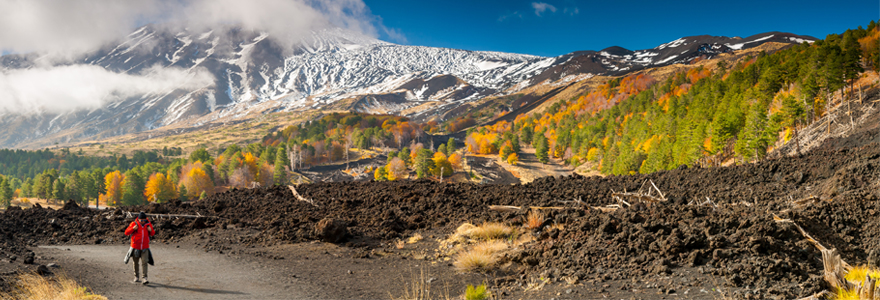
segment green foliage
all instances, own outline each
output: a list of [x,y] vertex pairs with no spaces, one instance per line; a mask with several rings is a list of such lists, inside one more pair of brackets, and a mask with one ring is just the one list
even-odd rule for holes
[[185,186],[186,185],[180,184],[178,186],[178,199],[182,201],[188,201],[188,197],[186,196],[188,192]]
[[200,195],[199,200],[203,200],[207,198],[207,194],[206,191],[202,191],[202,193]]
[[124,173],[125,179],[124,181],[123,179],[121,204],[126,205],[140,205],[145,203],[143,192],[145,188],[146,181],[136,170],[130,170]]
[[414,164],[416,173],[418,178],[424,178],[429,174],[430,170],[433,166],[433,159],[432,161],[433,154],[430,150],[426,149],[420,149],[413,164]]
[[397,157],[404,161],[404,162],[407,166],[411,166],[412,164],[410,155],[411,151],[408,147],[404,147],[398,154]]
[[191,153],[190,156],[190,162],[193,162],[200,161],[204,163],[209,163],[213,160],[212,159],[206,148],[199,148]]
[[450,137],[447,142],[446,145],[446,154],[447,156],[451,156],[456,150],[455,139],[452,137]]
[[273,180],[275,185],[283,185],[287,184],[287,176],[285,160],[286,155],[281,154],[283,153],[279,153],[276,155],[276,159],[274,163]]
[[13,197],[13,191],[10,185],[10,181],[7,176],[0,176],[0,206],[5,207],[9,206]]
[[487,288],[485,284],[482,284],[475,287],[475,286],[471,285],[467,285],[465,296],[465,300],[484,300],[489,298],[489,293],[487,292]]

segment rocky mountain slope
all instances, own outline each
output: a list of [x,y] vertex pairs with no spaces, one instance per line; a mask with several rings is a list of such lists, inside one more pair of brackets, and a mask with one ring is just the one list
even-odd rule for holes
[[[580,51],[556,57],[542,57],[527,55],[393,44],[339,29],[325,29],[301,38],[291,46],[286,46],[264,33],[230,29],[219,29],[203,32],[171,32],[159,26],[146,26],[138,29],[117,44],[107,46],[76,63],[97,66],[116,73],[138,74],[159,68],[185,69],[189,74],[208,73],[212,82],[196,89],[158,90],[113,102],[101,108],[56,114],[46,113],[21,115],[9,113],[0,117],[0,147],[40,147],[51,144],[103,138],[175,126],[195,126],[238,118],[251,113],[323,109],[332,106],[339,109],[378,113],[407,114],[419,120],[434,118],[465,103],[491,95],[508,94],[539,84],[556,84],[580,80],[598,75],[617,75],[642,69],[677,63],[687,63],[699,58],[709,58],[716,54],[757,46],[766,42],[798,43],[815,39],[784,33],[765,33],[746,38],[699,36],[682,38],[651,49],[632,51],[617,46],[598,51]],[[0,71],[34,68],[41,57],[37,54],[14,54],[0,57]]]

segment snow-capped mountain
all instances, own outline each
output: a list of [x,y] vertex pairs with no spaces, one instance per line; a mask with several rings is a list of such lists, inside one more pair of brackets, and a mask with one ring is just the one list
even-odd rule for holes
[[[46,144],[106,137],[149,130],[169,126],[197,126],[216,120],[235,118],[251,112],[290,111],[317,109],[346,102],[346,109],[365,112],[401,113],[407,110],[411,116],[426,119],[487,96],[510,93],[538,84],[571,80],[597,75],[611,75],[675,63],[685,63],[696,58],[756,46],[768,41],[792,43],[816,39],[781,33],[769,33],[744,39],[704,36],[683,38],[651,49],[635,51],[614,47],[599,51],[582,51],[556,57],[542,57],[527,55],[393,44],[340,29],[318,30],[286,46],[264,33],[233,29],[218,29],[202,32],[171,32],[156,26],[144,26],[129,34],[124,40],[93,53],[78,63],[97,66],[116,73],[136,74],[156,68],[177,68],[193,72],[208,72],[212,82],[200,88],[160,90],[110,103],[103,108],[56,114],[7,115],[0,117],[0,146],[7,147]],[[40,56],[36,54],[0,56],[0,70],[32,68]],[[431,102],[430,110],[412,112],[413,108]]]

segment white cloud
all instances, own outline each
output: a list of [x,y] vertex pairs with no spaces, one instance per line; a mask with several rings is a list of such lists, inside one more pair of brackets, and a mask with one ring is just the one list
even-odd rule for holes
[[212,76],[202,69],[197,69],[191,72],[176,68],[163,68],[157,67],[149,68],[136,75],[112,72],[94,65],[72,65],[54,67],[10,70],[0,72],[0,113],[32,114],[37,113],[60,113],[84,109],[98,109],[111,102],[131,97],[150,95],[154,93],[164,93],[176,89],[193,90],[213,85]]
[[543,13],[547,11],[554,12],[558,11],[556,7],[550,4],[543,2],[532,2],[531,4],[533,8],[536,15],[540,17]]
[[515,11],[515,12],[503,15],[498,18],[498,22],[502,22],[508,19],[513,18],[517,18],[522,19],[523,17],[521,13],[517,11]]
[[579,9],[578,7],[570,8],[566,7],[565,9],[564,7],[563,13],[572,16],[579,14]]
[[298,41],[300,36],[313,30],[332,26],[344,28],[375,37],[380,31],[397,40],[406,40],[399,31],[386,28],[378,17],[374,16],[362,0],[124,0],[103,1],[82,0],[0,0],[0,52],[38,52],[50,56],[53,63],[61,59],[69,61],[125,36],[142,23],[161,23],[176,29],[187,28],[197,30],[223,25],[240,26],[244,28],[266,32],[283,45]]

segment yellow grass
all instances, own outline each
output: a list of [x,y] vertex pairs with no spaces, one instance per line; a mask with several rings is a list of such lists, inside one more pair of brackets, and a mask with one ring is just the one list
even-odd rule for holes
[[463,272],[488,270],[490,268],[497,262],[497,256],[489,253],[472,249],[468,251],[460,253],[457,255],[453,264],[458,270]]
[[501,223],[492,222],[488,222],[478,226],[467,223],[462,225],[456,230],[456,234],[458,235],[475,239],[488,240],[501,239],[509,237],[515,233],[514,229]]
[[851,282],[861,283],[869,276],[874,279],[880,280],[880,270],[867,267],[868,266],[861,266],[857,267],[854,267],[846,274],[845,279]]
[[407,240],[407,243],[412,244],[416,243],[422,240],[423,238],[423,236],[419,233],[417,233],[415,234]]
[[87,291],[87,288],[80,286],[74,281],[64,276],[59,276],[51,280],[36,274],[23,274],[18,276],[11,293],[0,295],[0,299],[7,300],[104,300],[108,299],[100,295],[95,295]]
[[860,300],[860,297],[857,290],[838,289],[838,290],[833,299],[838,300]]

